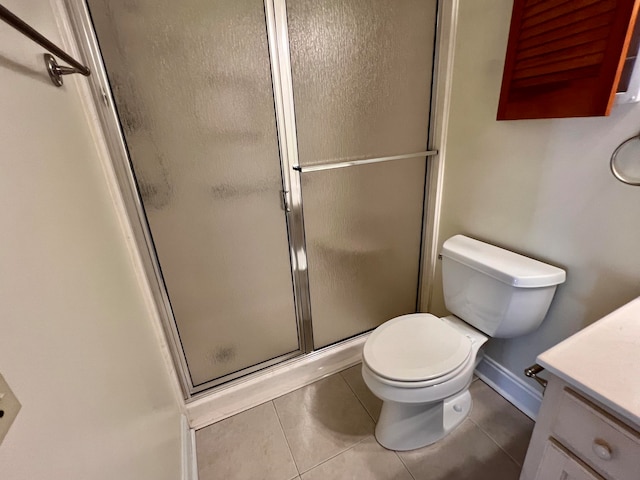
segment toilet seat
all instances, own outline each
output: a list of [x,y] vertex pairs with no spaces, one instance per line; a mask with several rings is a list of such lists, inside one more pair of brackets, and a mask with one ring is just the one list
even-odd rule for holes
[[469,369],[470,365],[472,371],[474,360],[471,355],[466,361],[453,371],[440,377],[428,380],[408,382],[395,380],[383,377],[370,370],[364,361],[363,364],[363,368],[367,368],[372,376],[373,376],[382,384],[400,389],[421,389],[426,387],[441,386],[452,380],[457,380],[460,375],[465,373]]
[[430,314],[419,313],[400,316],[385,323],[372,332],[364,346],[363,359],[369,369],[385,383],[410,388],[417,388],[442,382],[457,375],[467,364],[471,356],[472,342],[467,336],[441,319]]

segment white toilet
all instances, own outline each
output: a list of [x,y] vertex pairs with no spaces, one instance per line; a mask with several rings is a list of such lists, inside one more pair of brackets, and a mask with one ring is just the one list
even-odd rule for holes
[[479,350],[489,337],[509,338],[535,331],[545,317],[557,286],[565,281],[564,270],[462,235],[457,235],[444,242],[442,253],[443,288],[446,308],[455,315],[442,318],[423,313],[403,315],[386,322],[371,333],[364,346],[362,372],[365,383],[376,396],[384,401],[375,432],[376,438],[381,445],[391,450],[412,450],[438,441],[463,421],[469,413],[472,403],[468,389],[474,369],[480,360]]

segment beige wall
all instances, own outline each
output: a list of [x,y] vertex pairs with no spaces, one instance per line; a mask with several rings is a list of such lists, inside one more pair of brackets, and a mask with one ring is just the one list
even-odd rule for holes
[[[440,244],[452,234],[462,233],[524,253],[567,269],[569,279],[559,289],[546,320],[536,332],[517,339],[489,341],[488,355],[518,376],[541,352],[640,294],[640,188],[623,185],[610,175],[608,163],[611,153],[620,142],[640,130],[640,103],[615,107],[612,116],[604,118],[564,119],[499,122],[495,120],[513,0],[460,0],[460,12],[455,52],[451,114],[448,134]],[[438,271],[432,309],[435,313],[444,314],[440,276]],[[635,151],[640,159],[639,144]]]
[[[130,479],[135,480],[180,479],[180,407],[140,287],[74,81],[68,79],[65,87],[57,90],[47,79],[42,60],[43,50],[0,21],[0,261],[0,370],[22,403],[22,410],[0,448],[0,477],[4,480]],[[59,43],[60,39],[49,3],[41,0],[12,0],[2,3]]]

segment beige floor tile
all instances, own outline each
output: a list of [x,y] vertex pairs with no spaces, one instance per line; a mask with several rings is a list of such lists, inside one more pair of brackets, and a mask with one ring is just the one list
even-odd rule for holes
[[473,406],[470,419],[492,438],[519,464],[523,463],[534,426],[534,422],[516,408],[482,381],[473,382],[470,390],[473,400]]
[[302,475],[302,480],[359,480],[363,479],[370,480],[412,480],[411,475],[395,453],[385,449],[378,444],[373,435],[355,446],[307,472]]
[[298,469],[302,473],[352,446],[373,433],[373,422],[358,400],[350,389],[341,375],[336,374],[276,399],[274,403]]
[[377,422],[383,402],[371,392],[363,380],[361,371],[362,365],[359,364],[341,372],[341,374],[350,387],[373,419]]
[[242,480],[256,479],[287,480],[297,478],[298,474],[272,402],[268,402],[200,430],[196,431],[197,456],[199,480],[237,479]]
[[517,480],[521,469],[483,432],[471,420],[467,420],[451,434],[435,444],[424,448],[407,452],[399,452],[400,457],[416,480]]

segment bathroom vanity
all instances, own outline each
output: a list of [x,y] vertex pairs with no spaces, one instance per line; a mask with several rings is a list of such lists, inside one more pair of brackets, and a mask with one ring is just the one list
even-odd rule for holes
[[540,355],[536,361],[546,369],[548,384],[524,464],[520,480],[640,480],[640,297]]

